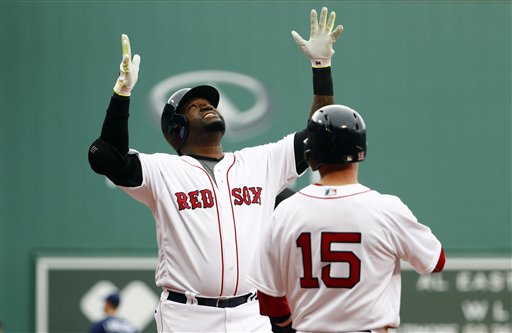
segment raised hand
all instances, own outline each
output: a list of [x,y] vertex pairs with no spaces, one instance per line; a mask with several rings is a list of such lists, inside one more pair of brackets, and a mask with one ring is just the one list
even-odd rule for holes
[[121,96],[130,96],[131,92],[137,81],[140,61],[140,56],[137,54],[135,54],[132,60],[131,53],[131,48],[129,39],[127,35],[123,34],[122,37],[122,47],[123,57],[122,61],[120,65],[120,69],[119,76],[114,87],[114,92]]
[[320,20],[317,22],[317,12],[313,9],[310,15],[310,38],[306,42],[296,31],[292,31],[292,35],[297,44],[311,61],[312,66],[317,68],[322,67],[327,67],[331,66],[331,59],[335,52],[332,46],[339,37],[343,31],[343,26],[339,25],[333,30],[336,15],[334,11],[331,12],[327,21],[327,8],[323,6],[320,16]]

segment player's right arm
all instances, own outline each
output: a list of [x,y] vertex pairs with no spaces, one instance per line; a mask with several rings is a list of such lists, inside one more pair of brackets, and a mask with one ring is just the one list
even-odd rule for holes
[[114,93],[109,104],[103,124],[100,137],[93,142],[89,149],[88,157],[91,168],[97,173],[107,176],[111,181],[118,185],[129,187],[134,187],[142,184],[142,171],[140,162],[138,156],[134,154],[128,154],[129,148],[128,122],[130,98],[131,92],[138,78],[138,73],[140,61],[140,55],[135,55],[132,60],[131,53],[131,48],[128,36],[122,35],[123,58],[120,67],[120,73],[118,78],[114,87]]
[[[321,11],[319,21],[317,18],[317,12],[313,9],[310,14],[310,38],[306,42],[296,31],[292,31],[292,36],[299,47],[311,62],[313,78],[313,99],[308,118],[316,111],[323,106],[334,104],[334,96],[333,83],[331,69],[331,60],[335,52],[333,48],[333,45],[343,32],[343,26],[339,25],[334,29],[335,19],[335,12],[331,12],[327,18],[328,9],[324,6]],[[297,168],[297,172],[300,174],[306,170],[308,166],[303,157],[303,142],[307,135],[305,130],[296,133],[295,142],[295,155]]]

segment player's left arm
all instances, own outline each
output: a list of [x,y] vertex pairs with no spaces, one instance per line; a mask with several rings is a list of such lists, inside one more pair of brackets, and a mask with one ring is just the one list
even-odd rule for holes
[[278,297],[271,296],[264,293],[258,290],[257,292],[261,315],[269,317],[272,327],[272,332],[277,333],[292,333],[296,332],[292,327],[291,312],[287,300],[286,296]]
[[141,57],[137,54],[132,57],[130,42],[128,36],[123,34],[121,39],[123,56],[119,69],[119,76],[114,87],[114,92],[111,98],[105,117],[101,131],[101,135],[91,145],[88,152],[88,158],[91,168],[97,173],[107,176],[111,181],[120,186],[135,187],[142,184],[142,171],[140,161],[137,155],[133,154],[128,154],[129,148],[129,143],[128,124],[130,100],[131,92],[137,81]]
[[317,12],[313,9],[310,14],[310,38],[306,42],[296,31],[292,31],[292,35],[297,44],[306,56],[311,62],[313,74],[313,88],[314,94],[313,101],[310,112],[310,116],[317,110],[323,106],[333,104],[334,102],[333,84],[331,72],[331,60],[335,53],[333,45],[341,35],[343,31],[343,26],[339,25],[334,28],[336,14],[332,10],[328,17],[328,9],[324,6],[321,11],[319,20],[317,20]]
[[[310,38],[306,42],[296,31],[292,31],[292,35],[297,44],[306,56],[311,62],[313,78],[313,99],[308,118],[317,110],[324,106],[334,104],[334,97],[333,82],[331,68],[331,60],[335,52],[333,48],[333,45],[343,32],[343,26],[339,25],[334,28],[336,14],[333,10],[327,17],[328,9],[324,6],[321,11],[319,21],[317,18],[317,12],[313,9],[310,14]],[[304,159],[303,152],[303,142],[306,137],[306,131],[304,130],[295,134],[295,156],[297,171],[300,174],[306,170],[308,166]]]
[[419,274],[428,274],[442,271],[446,262],[446,258],[443,246],[441,242],[427,225],[420,223],[416,217],[408,207],[397,196],[383,196],[388,199],[386,202],[391,215],[396,217],[390,221],[389,230],[386,231],[397,253],[401,259],[410,263]]

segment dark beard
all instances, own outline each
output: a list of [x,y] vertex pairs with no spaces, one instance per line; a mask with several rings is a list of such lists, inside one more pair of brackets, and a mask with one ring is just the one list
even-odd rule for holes
[[223,118],[220,118],[220,119],[214,122],[212,122],[206,125],[205,130],[205,131],[212,132],[220,131],[220,132],[224,133],[226,129],[225,123]]

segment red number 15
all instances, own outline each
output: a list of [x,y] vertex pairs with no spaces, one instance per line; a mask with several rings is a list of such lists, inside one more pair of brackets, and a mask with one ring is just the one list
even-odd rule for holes
[[[322,262],[328,262],[330,263],[322,267],[321,279],[327,288],[353,288],[360,280],[360,274],[361,260],[351,251],[335,251],[331,250],[331,243],[361,243],[361,233],[322,232],[321,236],[320,253]],[[311,233],[301,233],[296,242],[297,246],[301,248],[303,257],[304,276],[300,278],[300,284],[302,288],[319,288],[319,283],[318,278],[313,276],[312,267],[312,254]],[[331,271],[331,263],[346,262],[349,266],[349,275],[346,277],[333,277],[330,275]]]

